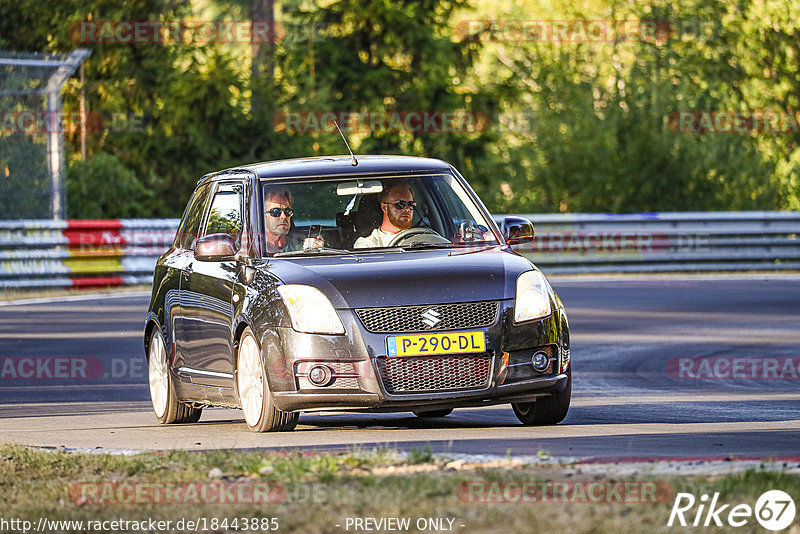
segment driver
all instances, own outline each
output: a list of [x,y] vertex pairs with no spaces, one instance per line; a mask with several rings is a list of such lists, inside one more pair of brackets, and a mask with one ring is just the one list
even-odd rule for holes
[[353,248],[387,247],[392,240],[402,231],[410,229],[412,225],[413,213],[416,206],[410,186],[404,182],[396,182],[389,186],[381,193],[380,202],[383,218],[380,227],[374,229],[369,236],[357,238]]

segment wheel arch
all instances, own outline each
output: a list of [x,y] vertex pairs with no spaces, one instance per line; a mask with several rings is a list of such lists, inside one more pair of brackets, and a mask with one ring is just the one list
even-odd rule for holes
[[234,377],[234,390],[238,398],[238,383],[237,379],[238,371],[238,354],[241,340],[245,330],[249,327],[261,349],[260,337],[254,328],[254,324],[250,317],[243,313],[237,317],[233,324],[232,330],[233,332],[231,348],[232,348],[232,366]]
[[149,346],[150,340],[155,329],[157,328],[162,331],[163,335],[163,330],[155,314],[149,313],[146,319],[143,338],[144,350],[146,360],[149,360]]
[[236,371],[238,358],[237,358],[239,343],[243,334],[245,329],[249,327],[254,330],[248,317],[243,315],[237,318],[238,319],[234,322],[232,342],[233,354],[233,367]]
[[[234,323],[233,330],[234,334],[232,339],[233,357],[234,387],[238,387],[236,379],[238,371],[238,352],[241,339],[245,329],[249,327],[258,345],[260,352],[263,366],[266,372],[267,384],[273,392],[276,378],[273,374],[275,370],[274,360],[283,360],[282,350],[280,347],[280,337],[276,328],[269,325],[261,325],[246,314],[241,314]],[[265,346],[272,347],[278,350],[278,354],[275,354],[271,351],[265,350]],[[293,384],[293,377],[291,381]]]

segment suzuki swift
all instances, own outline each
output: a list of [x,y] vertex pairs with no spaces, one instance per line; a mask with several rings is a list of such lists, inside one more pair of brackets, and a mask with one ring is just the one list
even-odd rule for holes
[[293,430],[302,410],[328,411],[412,412],[420,417],[445,417],[455,408],[508,404],[524,425],[556,424],[566,417],[571,397],[570,337],[565,308],[543,274],[515,249],[534,238],[531,222],[516,216],[496,221],[455,167],[436,159],[394,156],[336,156],[277,161],[242,166],[208,174],[197,183],[172,245],[157,262],[144,335],[152,406],[161,424],[197,422],[205,406],[242,408],[247,426],[255,432]]

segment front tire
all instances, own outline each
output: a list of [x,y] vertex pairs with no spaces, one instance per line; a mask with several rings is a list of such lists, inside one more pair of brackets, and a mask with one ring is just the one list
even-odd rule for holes
[[565,389],[546,397],[539,398],[534,402],[512,403],[512,407],[515,414],[519,420],[523,425],[536,425],[536,426],[557,424],[565,418],[569,409],[571,398],[571,367],[567,373],[568,379]]
[[161,424],[186,423],[196,423],[200,418],[203,408],[195,408],[179,401],[175,395],[173,381],[168,365],[165,345],[160,330],[154,329],[150,338],[148,352],[148,375],[151,400],[156,417]]
[[239,402],[244,412],[246,422],[251,431],[257,432],[280,431],[291,431],[296,427],[299,416],[297,413],[278,410],[274,405],[261,355],[261,350],[250,328],[248,326],[242,334],[237,352],[237,361],[236,380]]

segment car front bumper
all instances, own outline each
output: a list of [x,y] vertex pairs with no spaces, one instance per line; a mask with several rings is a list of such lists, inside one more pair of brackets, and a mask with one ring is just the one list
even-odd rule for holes
[[335,393],[307,392],[278,392],[273,394],[275,406],[284,411],[313,410],[346,410],[383,412],[408,411],[420,408],[431,409],[484,406],[532,401],[539,397],[552,394],[565,388],[568,380],[567,374],[561,373],[555,376],[532,380],[517,384],[491,387],[484,390],[446,392],[428,392],[417,394],[406,394],[389,398],[378,393],[356,392]]
[[[346,335],[319,335],[299,333],[289,328],[276,328],[265,332],[262,341],[275,406],[283,411],[324,410],[402,411],[478,406],[528,401],[563,390],[568,383],[569,341],[567,320],[563,309],[556,310],[548,318],[517,325],[513,324],[513,304],[503,300],[498,321],[490,327],[470,330],[481,330],[485,332],[486,352],[476,356],[491,360],[479,384],[455,388],[392,392],[379,362],[387,359],[386,339],[388,334],[375,334],[366,331],[352,310],[338,310],[346,329]],[[337,375],[325,386],[314,386],[308,379],[306,370],[315,365],[325,365]],[[545,350],[550,355],[550,365],[544,373],[535,372],[530,363],[530,356],[538,350]],[[426,356],[423,363],[434,369],[444,369],[436,363],[437,356]]]

